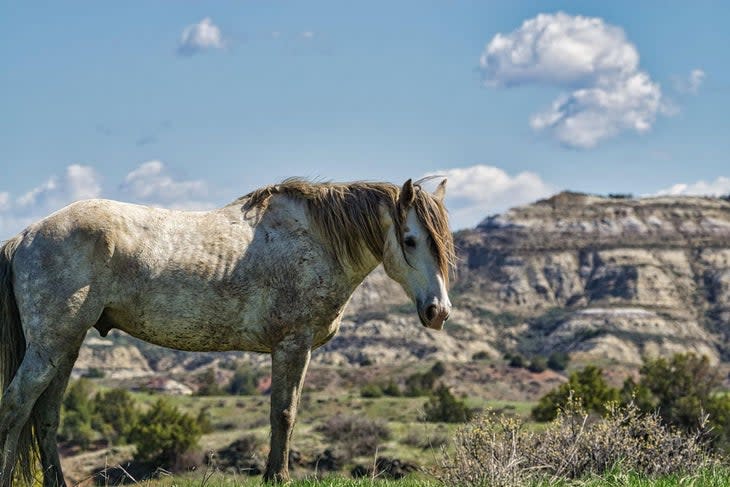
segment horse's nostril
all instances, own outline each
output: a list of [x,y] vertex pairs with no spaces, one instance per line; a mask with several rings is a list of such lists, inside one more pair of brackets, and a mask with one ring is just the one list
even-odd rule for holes
[[435,305],[430,305],[426,310],[426,314],[425,312],[426,317],[429,322],[433,321],[436,317],[438,313],[438,307]]

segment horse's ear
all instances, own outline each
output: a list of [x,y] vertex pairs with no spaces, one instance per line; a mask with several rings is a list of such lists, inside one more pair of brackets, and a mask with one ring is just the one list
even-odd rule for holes
[[403,208],[409,208],[413,202],[415,197],[415,190],[411,179],[408,179],[404,184],[400,191],[399,198],[399,205]]
[[445,196],[447,180],[445,177],[439,184],[432,195],[438,200],[442,202],[443,202]]

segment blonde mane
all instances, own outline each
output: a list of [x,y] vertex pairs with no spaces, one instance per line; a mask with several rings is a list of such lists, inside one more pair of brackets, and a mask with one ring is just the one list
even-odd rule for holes
[[[306,202],[308,211],[320,234],[330,242],[334,254],[341,263],[348,261],[358,265],[364,262],[365,256],[362,244],[375,257],[382,260],[385,236],[380,226],[379,213],[381,205],[385,206],[391,215],[401,246],[407,208],[401,208],[399,202],[400,187],[389,183],[360,182],[344,183],[316,183],[298,178],[289,178],[279,184],[260,188],[239,199],[236,203],[242,202],[247,209],[264,208],[271,196],[281,194],[300,199]],[[412,204],[419,220],[428,233],[432,252],[437,261],[442,276],[448,284],[449,272],[455,260],[453,240],[448,224],[447,214],[442,202],[423,189],[417,181],[414,200]]]

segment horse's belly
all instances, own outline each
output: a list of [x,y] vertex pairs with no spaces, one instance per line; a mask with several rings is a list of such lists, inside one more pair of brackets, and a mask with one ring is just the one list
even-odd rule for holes
[[110,328],[116,328],[145,341],[170,348],[192,351],[216,351],[239,350],[266,352],[270,350],[265,328],[255,323],[249,323],[244,313],[232,313],[228,311],[212,312],[205,309],[210,307],[211,302],[197,306],[177,307],[177,311],[156,307],[137,309],[129,308],[125,311],[106,310],[105,314]]

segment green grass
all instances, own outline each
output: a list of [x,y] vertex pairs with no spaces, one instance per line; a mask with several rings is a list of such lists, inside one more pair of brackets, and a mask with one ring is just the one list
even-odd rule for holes
[[[682,487],[730,487],[730,468],[726,467],[717,468],[707,468],[694,474],[676,475],[652,479],[630,472],[622,472],[619,468],[602,476],[570,481],[544,482],[516,487]],[[390,480],[365,478],[361,479],[352,479],[339,476],[329,476],[321,479],[309,478],[294,480],[286,486],[291,487],[366,487],[370,486],[383,487],[439,487],[443,486],[437,480],[421,476],[413,476],[400,480]],[[238,477],[216,473],[206,476],[200,473],[183,476],[167,477],[157,480],[144,481],[137,484],[146,487],[251,487],[263,485],[260,477]]]

